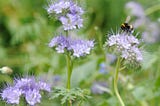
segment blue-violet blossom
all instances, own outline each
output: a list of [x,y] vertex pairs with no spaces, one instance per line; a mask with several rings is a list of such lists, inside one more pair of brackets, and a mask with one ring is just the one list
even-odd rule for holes
[[16,79],[14,85],[12,86],[10,86],[4,89],[1,94],[2,98],[2,99],[7,101],[7,103],[12,104],[19,104],[20,97],[23,95],[24,96],[26,101],[28,104],[33,106],[34,105],[38,103],[40,103],[41,96],[40,91],[45,91],[50,92],[51,90],[51,89],[50,85],[46,83],[41,81],[37,82],[36,83],[36,79],[33,77],[28,78]]
[[126,4],[125,6],[126,10],[130,10],[130,14],[131,16],[135,16],[139,18],[144,18],[145,17],[145,13],[143,8],[142,5],[141,5],[138,3],[134,1],[131,1],[127,3]]
[[30,90],[26,91],[25,96],[25,98],[28,104],[33,105],[37,104],[35,103],[40,103],[41,96],[38,90],[34,89],[33,90],[29,89]]
[[57,19],[63,24],[64,31],[65,30],[70,30],[83,27],[83,19],[81,18],[84,12],[81,7],[80,7],[72,1],[70,0],[62,0],[58,1],[59,2],[49,4],[49,7],[48,5],[47,11],[50,15],[55,14]]
[[71,52],[74,57],[79,57],[84,56],[88,54],[90,54],[91,49],[94,47],[94,41],[91,40],[91,41],[86,40],[72,39],[69,37],[64,36],[60,35],[61,36],[57,36],[53,38],[50,42],[48,46],[52,48],[53,47],[55,48],[58,53],[64,53],[65,51],[66,50]]
[[6,88],[6,90],[5,88],[1,94],[3,101],[4,99],[8,102],[6,103],[13,104],[19,104],[20,96],[22,94],[22,90],[18,89],[19,88],[11,87],[10,86]]
[[115,52],[121,55],[121,57],[128,61],[132,63],[136,63],[137,61],[137,63],[141,62],[143,58],[142,57],[142,53],[139,47],[140,42],[139,41],[138,39],[131,34],[125,33],[120,33],[116,34],[112,34],[108,39],[106,43],[109,47],[114,48]]

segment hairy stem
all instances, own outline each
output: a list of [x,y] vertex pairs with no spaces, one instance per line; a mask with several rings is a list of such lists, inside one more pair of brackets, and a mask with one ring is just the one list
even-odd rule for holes
[[114,90],[117,97],[121,105],[121,106],[125,106],[125,105],[118,91],[117,85],[118,79],[118,75],[120,67],[121,62],[120,59],[121,58],[118,58],[116,66],[115,74],[114,79]]
[[[67,67],[67,82],[66,87],[68,90],[68,92],[71,88],[71,77],[73,64],[71,58],[70,54],[68,54],[66,55]],[[68,101],[68,106],[72,106],[72,101]]]
[[[73,64],[72,61],[71,56],[68,52],[66,56],[67,68],[67,82],[66,87],[68,90],[69,92],[71,88],[71,77]],[[72,101],[70,100],[67,101],[67,106],[72,106]],[[67,38],[69,34],[69,33],[68,29],[66,32],[65,30],[66,33]]]
[[70,90],[71,86],[71,82],[70,79],[71,81],[72,68],[72,62],[71,57],[68,53],[66,57],[67,63],[67,89]]

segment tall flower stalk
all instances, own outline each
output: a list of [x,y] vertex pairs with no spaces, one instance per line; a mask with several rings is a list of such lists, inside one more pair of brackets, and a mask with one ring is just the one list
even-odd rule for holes
[[[72,59],[70,53],[67,53],[66,55],[67,69],[67,82],[66,87],[69,91],[71,88],[71,77],[73,66]],[[70,35],[69,34],[69,31],[67,30],[68,31],[64,31],[66,32],[66,36]]]
[[69,91],[71,87],[71,77],[73,66],[72,60],[70,54],[68,54],[66,55],[67,67],[67,85],[66,87]]
[[[73,65],[72,60],[70,54],[68,54],[66,55],[67,67],[67,83],[66,87],[69,92],[71,88],[71,77]],[[72,102],[70,101],[68,101],[68,106],[72,106]]]
[[[71,88],[71,78],[73,66],[72,59],[70,53],[67,53],[66,55],[67,69],[67,82],[66,87],[69,92]],[[68,106],[72,106],[72,103],[69,99],[68,104]],[[66,32],[66,36],[70,35],[69,34],[69,31],[67,30],[68,31],[64,31]]]
[[[84,40],[78,39],[76,38],[74,39],[71,37],[69,32],[72,30],[81,28],[82,26],[83,28],[83,21],[82,17],[84,10],[83,12],[82,8],[77,5],[77,3],[75,3],[71,0],[60,0],[60,1],[53,3],[52,3],[48,6],[47,11],[49,14],[50,15],[56,18],[62,24],[64,33],[65,33],[65,36],[61,34],[61,35],[54,37],[50,42],[48,46],[54,49],[59,53],[64,54],[66,55],[67,71],[67,76],[66,87],[65,91],[64,89],[58,90],[60,93],[61,94],[62,94],[61,91],[66,93],[66,95],[62,95],[62,99],[63,97],[65,98],[65,102],[67,102],[68,106],[71,106],[74,99],[75,102],[75,99],[72,95],[76,96],[78,92],[79,93],[79,97],[84,99],[82,95],[83,95],[83,91],[80,89],[75,92],[73,88],[72,90],[71,87],[71,79],[73,68],[73,58],[78,58],[86,56],[88,53],[89,55],[91,50],[94,46],[94,41]],[[67,96],[70,95],[72,96],[72,97]],[[74,91],[74,94],[73,92],[71,91]],[[61,100],[64,101],[64,99]],[[63,101],[62,105],[64,103]],[[78,98],[77,96],[76,98]],[[72,99],[70,98],[74,98]]]
[[119,69],[120,71],[121,60],[122,59],[118,58],[115,71],[114,80],[114,91],[121,105],[121,106],[125,106],[125,105],[120,95],[117,87],[118,79]]
[[118,58],[117,61],[114,77],[114,91],[121,105],[121,106],[125,106],[125,105],[119,93],[117,84],[118,82],[118,75],[121,70],[124,69],[125,66],[123,66],[121,69],[122,62],[123,64],[124,65],[128,65],[132,66],[136,67],[135,66],[139,67],[140,63],[141,62],[143,58],[142,57],[142,52],[140,48],[140,43],[138,39],[134,36],[133,37],[132,33],[122,32],[118,32],[120,33],[114,34],[114,33],[109,35],[109,38],[107,39],[106,46],[110,49],[111,49],[112,52],[117,55]]

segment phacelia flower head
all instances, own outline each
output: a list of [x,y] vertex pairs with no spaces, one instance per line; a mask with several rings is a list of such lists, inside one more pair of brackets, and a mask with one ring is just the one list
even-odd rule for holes
[[22,93],[22,90],[18,89],[14,87],[9,87],[11,86],[8,87],[2,91],[1,95],[2,99],[7,101],[7,103],[12,104],[19,104],[20,97]]
[[28,104],[30,104],[32,106],[38,103],[40,103],[41,95],[38,90],[34,89],[33,90],[29,90],[26,92],[25,93],[25,98]]
[[34,77],[30,77],[32,78],[28,78],[16,79],[15,82],[15,88],[21,89],[23,93],[24,93],[29,90],[38,89],[39,89],[38,84],[37,85]]
[[155,43],[160,41],[160,35],[159,37],[160,33],[160,32],[159,28],[160,30],[160,25],[158,23],[154,22],[152,22],[148,20],[149,21],[145,23],[144,26],[144,32],[142,33],[142,37],[144,41],[144,42],[148,43],[152,44],[150,43]]
[[36,103],[40,103],[41,96],[40,91],[45,91],[50,92],[50,87],[47,83],[39,81],[40,82],[36,82],[36,79],[33,77],[29,77],[31,78],[27,77],[29,78],[16,79],[14,85],[12,86],[10,86],[4,89],[1,94],[2,98],[8,102],[6,103],[13,104],[19,104],[20,96],[21,98],[22,94],[28,104],[32,106],[36,104]]
[[87,54],[90,54],[91,49],[94,47],[94,42],[93,41],[81,40],[73,40],[69,48],[72,50],[73,50],[73,56],[78,57],[83,56]]
[[38,84],[40,90],[43,90],[49,92],[51,91],[51,86],[43,81],[39,81]]
[[53,3],[50,4],[47,9],[48,14],[51,14],[49,15],[55,14],[54,17],[55,15],[57,19],[62,23],[64,30],[70,30],[83,27],[83,21],[82,16],[84,12],[81,7],[80,7],[71,0],[60,0],[60,1]]
[[90,54],[91,49],[93,49],[94,45],[94,41],[82,40],[77,39],[73,39],[69,37],[66,37],[61,35],[56,37],[55,37],[50,41],[49,46],[50,47],[56,48],[54,49],[59,53],[64,53],[65,51],[65,50],[69,52],[71,52],[74,57],[79,57],[84,56],[88,54]]
[[138,62],[138,63],[142,61],[143,57],[142,59],[142,53],[139,47],[140,42],[139,41],[136,37],[131,34],[126,33],[124,32],[125,33],[112,34],[107,40],[106,45],[110,47],[111,48],[113,48],[115,52],[121,56],[121,57],[130,62],[134,63]]

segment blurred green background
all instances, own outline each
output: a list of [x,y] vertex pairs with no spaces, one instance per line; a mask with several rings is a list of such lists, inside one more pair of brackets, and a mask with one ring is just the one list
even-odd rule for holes
[[[1,0],[0,3],[0,67],[7,66],[13,69],[13,73],[9,75],[0,74],[0,79],[1,89],[5,88],[4,87],[5,83],[11,83],[15,77],[16,78],[28,75],[34,75],[38,77],[47,79],[51,83],[55,83],[55,77],[60,76],[60,85],[65,86],[65,81],[66,67],[65,56],[61,54],[58,54],[52,50],[47,46],[52,37],[59,34],[61,32],[58,29],[60,25],[58,21],[49,17],[45,9],[48,5],[48,1],[44,0]],[[115,62],[109,63],[106,54],[107,51],[103,50],[103,45],[107,37],[107,33],[113,29],[115,32],[125,20],[128,15],[131,15],[131,23],[135,23],[138,18],[132,15],[128,9],[126,9],[126,4],[132,1],[126,0],[82,0],[84,1],[79,1],[81,6],[83,7],[86,13],[84,19],[85,24],[83,28],[78,31],[74,31],[78,34],[76,35],[88,39],[95,39],[96,44],[94,49],[91,54],[85,58],[77,60],[74,65],[74,70],[72,78],[72,87],[78,87],[90,90],[92,98],[81,105],[86,106],[119,106],[118,102],[116,98],[113,94],[113,87],[112,82]],[[155,41],[150,42],[144,41],[144,60],[142,64],[142,69],[138,71],[134,71],[130,70],[121,72],[120,77],[119,85],[119,90],[126,105],[127,106],[160,106],[160,44],[160,0],[137,0],[133,2],[139,3],[144,10],[145,16],[146,21],[141,25],[135,28],[135,32],[140,33],[138,37],[142,38],[141,34],[149,29],[149,39],[155,37],[154,34],[156,35]],[[103,91],[102,93],[97,93],[93,92],[93,88],[94,84],[100,82],[105,83],[107,88],[110,92]],[[50,100],[46,97],[44,97],[40,106],[60,106],[59,100]],[[0,101],[0,105],[3,106],[5,105],[5,101]],[[100,70],[103,68],[105,72],[101,73]],[[104,67],[102,67],[102,63],[106,63]],[[152,28],[152,24],[157,25]]]

